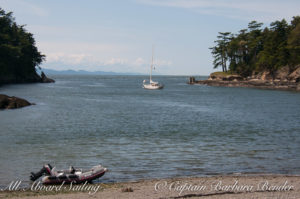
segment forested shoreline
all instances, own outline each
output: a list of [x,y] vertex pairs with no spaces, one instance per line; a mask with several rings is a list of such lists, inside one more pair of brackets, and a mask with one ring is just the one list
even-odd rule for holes
[[215,42],[215,46],[211,48],[214,60],[213,63],[215,68],[221,67],[223,72],[227,72],[233,74],[237,74],[243,77],[246,77],[257,74],[260,72],[267,71],[274,76],[277,70],[287,66],[291,72],[300,64],[300,16],[294,16],[289,25],[285,19],[278,21],[272,22],[269,27],[262,28],[263,24],[256,21],[252,21],[248,24],[248,28],[240,30],[238,34],[234,34],[230,32],[220,32]]
[[0,84],[15,83],[43,82],[43,78],[38,74],[37,74],[36,70],[39,66],[45,59],[45,55],[38,51],[33,34],[28,32],[24,27],[24,25],[18,25],[15,21],[12,11],[7,13],[2,9],[0,7]]

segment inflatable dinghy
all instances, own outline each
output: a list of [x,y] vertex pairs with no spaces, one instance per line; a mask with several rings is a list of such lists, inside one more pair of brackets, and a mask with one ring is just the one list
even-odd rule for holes
[[53,168],[49,163],[42,168],[39,172],[35,173],[32,172],[30,178],[33,182],[39,178],[44,175],[45,175],[42,179],[42,183],[46,185],[55,184],[59,184],[63,183],[67,184],[71,183],[75,183],[77,184],[87,182],[91,182],[96,179],[99,178],[104,175],[107,170],[107,169],[99,165],[92,167],[90,170],[84,171],[81,169],[75,169],[75,168],[71,166],[69,170],[65,170],[57,171],[55,167]]

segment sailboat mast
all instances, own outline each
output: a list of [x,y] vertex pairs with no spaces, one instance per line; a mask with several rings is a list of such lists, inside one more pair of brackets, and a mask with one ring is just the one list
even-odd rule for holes
[[150,69],[150,84],[152,80],[152,75],[153,61],[154,47],[153,45],[152,47],[152,61]]

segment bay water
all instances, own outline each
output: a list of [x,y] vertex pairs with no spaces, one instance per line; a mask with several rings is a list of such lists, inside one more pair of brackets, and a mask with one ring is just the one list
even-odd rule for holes
[[100,163],[110,171],[97,181],[105,182],[128,181],[143,179],[239,173],[261,173],[300,174],[300,93],[295,92],[244,88],[211,87],[202,85],[187,85],[188,77],[182,76],[158,76],[154,79],[165,84],[165,88],[161,90],[146,90],[142,88],[142,81],[149,77],[143,76],[62,75],[55,75],[55,84],[31,84],[9,85],[0,87],[0,93],[24,98],[36,105],[18,109],[0,111],[0,187],[14,180],[29,182],[30,171],[38,171],[47,162],[60,169],[65,169],[72,165],[76,168],[89,168]]

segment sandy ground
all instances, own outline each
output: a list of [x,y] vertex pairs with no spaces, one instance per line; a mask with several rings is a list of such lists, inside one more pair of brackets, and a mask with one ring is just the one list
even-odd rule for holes
[[38,191],[4,191],[0,192],[0,198],[23,198],[46,199],[80,199],[84,198],[99,199],[130,199],[134,198],[147,199],[172,199],[189,198],[194,199],[198,198],[213,199],[221,198],[228,199],[279,199],[295,199],[300,198],[300,176],[274,175],[233,175],[229,176],[197,177],[185,178],[181,178],[149,180],[134,182],[107,184],[82,185],[76,187],[68,185],[64,187],[65,191],[60,190],[52,192]]

